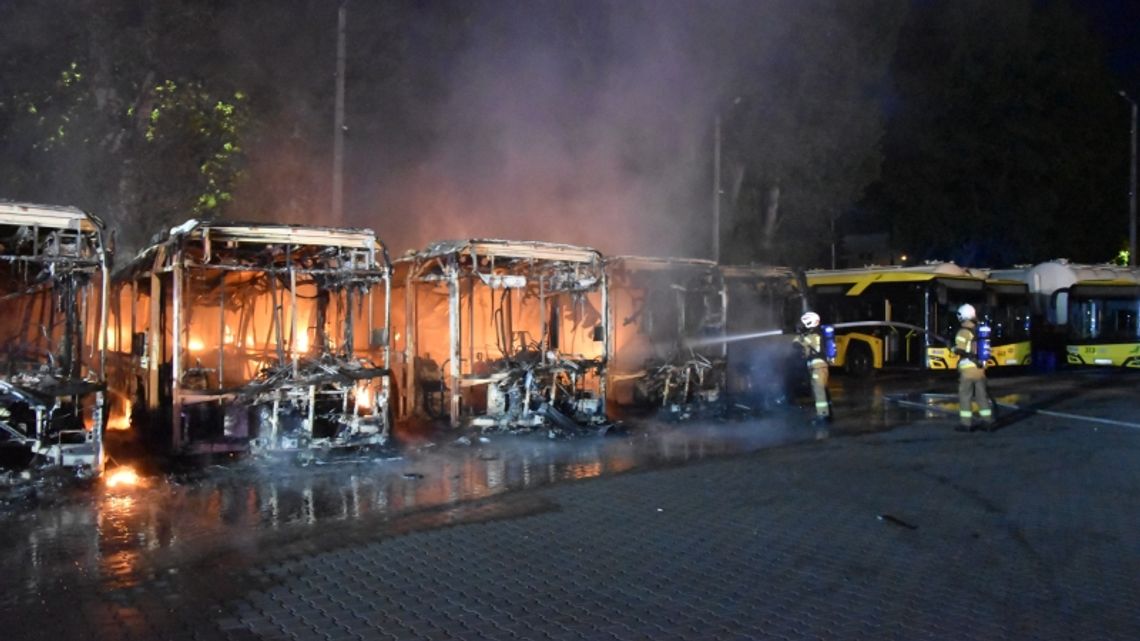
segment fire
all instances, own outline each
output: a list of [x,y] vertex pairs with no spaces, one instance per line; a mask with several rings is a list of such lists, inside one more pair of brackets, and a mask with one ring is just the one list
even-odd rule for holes
[[106,474],[105,483],[108,488],[121,487],[131,487],[141,485],[141,479],[132,467],[118,467]]
[[130,418],[132,407],[130,399],[124,401],[122,413],[114,413],[109,416],[106,425],[106,429],[113,430],[126,430],[130,428]]
[[205,345],[201,338],[195,337],[191,337],[188,342],[188,349],[192,352],[199,352],[205,350]]
[[295,343],[295,352],[300,354],[307,353],[310,347],[308,333],[306,332],[300,332],[297,336]]
[[374,393],[367,381],[358,381],[355,388],[355,398],[356,408],[358,412],[371,412],[373,405],[372,398]]

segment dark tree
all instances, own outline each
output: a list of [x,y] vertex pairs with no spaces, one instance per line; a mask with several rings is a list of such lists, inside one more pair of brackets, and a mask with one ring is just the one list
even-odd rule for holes
[[893,69],[898,92],[888,133],[882,180],[871,203],[890,221],[897,246],[920,258],[952,259],[967,264],[997,265],[1062,257],[1083,261],[1104,261],[1113,258],[1126,240],[1127,109],[1106,69],[1100,45],[1067,2],[944,0],[916,4],[903,30]]

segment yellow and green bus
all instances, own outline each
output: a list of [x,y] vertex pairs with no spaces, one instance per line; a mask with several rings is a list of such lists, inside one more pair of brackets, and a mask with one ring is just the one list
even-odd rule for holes
[[1042,336],[1056,343],[1058,352],[1063,351],[1065,363],[1074,366],[1110,366],[1140,369],[1140,269],[1106,264],[1099,265],[1070,263],[1064,260],[1054,260],[1034,265],[990,272],[992,276],[1025,283],[1031,295],[1034,311],[1044,323]]

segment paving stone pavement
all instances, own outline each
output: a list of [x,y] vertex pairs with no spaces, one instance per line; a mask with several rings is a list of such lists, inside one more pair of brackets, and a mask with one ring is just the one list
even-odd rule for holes
[[924,421],[886,433],[777,448],[742,456],[547,487],[423,515],[418,522],[333,526],[303,541],[231,550],[125,590],[84,595],[76,608],[35,624],[13,623],[21,638],[53,638],[130,639],[395,639],[1140,639],[1140,521],[1140,431],[1033,416],[993,434],[955,434],[947,421]]
[[329,638],[772,639],[1128,639],[1140,636],[1137,581],[1140,551],[1130,542],[1138,524],[1138,451],[1134,435],[1073,428],[1044,432],[1027,427],[1002,434],[963,437],[929,429],[765,453],[754,456],[542,490],[559,509],[528,517],[420,533],[281,564],[278,584],[248,597],[259,605],[237,618],[247,628],[271,638],[308,638],[312,632]]

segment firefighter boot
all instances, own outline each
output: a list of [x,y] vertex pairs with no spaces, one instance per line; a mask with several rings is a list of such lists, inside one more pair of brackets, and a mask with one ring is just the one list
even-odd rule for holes
[[993,432],[997,429],[993,414],[992,406],[986,404],[985,409],[983,409],[979,412],[981,420],[981,424],[980,429],[986,433]]

